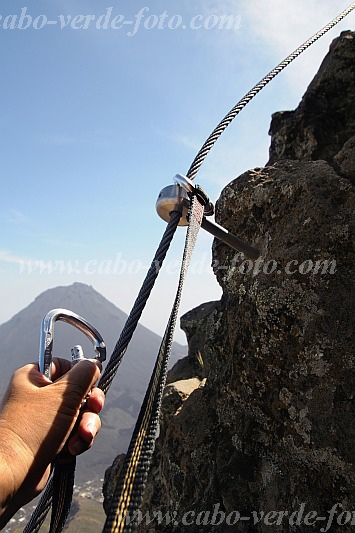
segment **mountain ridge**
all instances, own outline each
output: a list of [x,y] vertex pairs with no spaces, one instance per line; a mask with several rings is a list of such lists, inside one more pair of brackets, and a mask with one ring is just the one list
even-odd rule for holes
[[[2,363],[2,370],[0,376],[0,394],[2,395],[13,372],[28,362],[37,361],[41,321],[48,311],[54,308],[66,308],[78,314],[90,322],[102,335],[106,343],[108,360],[127,318],[127,314],[113,304],[91,286],[77,282],[71,285],[55,287],[42,292],[27,306],[6,322],[0,325],[0,356]],[[154,364],[161,340],[160,336],[139,323],[128,348],[117,375],[111,386],[102,415],[102,428],[91,451],[80,457],[78,472],[78,482],[83,482],[89,479],[102,478],[106,468],[118,453],[125,453]],[[76,344],[82,344],[86,358],[94,355],[91,343],[80,331],[63,322],[56,322],[54,329],[53,356],[70,358],[70,348]],[[173,363],[186,353],[185,347],[174,342],[171,359]]]

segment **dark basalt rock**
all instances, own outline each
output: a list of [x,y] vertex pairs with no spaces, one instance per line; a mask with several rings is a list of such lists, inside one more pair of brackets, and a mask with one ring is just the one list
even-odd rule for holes
[[[324,522],[315,522],[314,531],[327,526],[330,510],[335,506],[335,516],[329,531],[350,532],[353,528],[355,501],[354,457],[355,453],[354,362],[355,298],[355,191],[353,183],[355,162],[353,89],[355,55],[354,34],[347,32],[333,43],[330,52],[296,112],[276,116],[273,120],[273,143],[269,165],[243,173],[223,190],[216,206],[216,221],[260,249],[261,259],[253,263],[216,240],[213,246],[213,267],[223,291],[222,301],[203,305],[181,319],[189,341],[189,358],[175,368],[163,404],[162,424],[142,512],[169,514],[176,521],[157,520],[139,525],[140,532],[234,532],[307,531],[312,528],[303,520],[324,517]],[[229,522],[210,523],[217,510],[230,517]],[[237,512],[251,520],[235,520]],[[203,360],[203,375],[195,359]],[[272,513],[267,521],[261,513]],[[323,97],[316,96],[321,87]]]
[[[260,248],[262,255],[260,263],[249,263],[221,243],[215,243],[213,251],[217,277],[223,289],[221,304],[209,315],[203,350],[209,367],[205,386],[194,391],[168,418],[164,416],[163,438],[158,440],[158,451],[151,474],[155,486],[144,508],[178,513],[180,519],[188,509],[197,514],[218,504],[226,515],[238,510],[244,517],[253,513],[288,510],[290,514],[305,505],[305,514],[313,510],[323,517],[338,502],[348,511],[354,508],[354,461],[355,413],[354,405],[355,253],[355,191],[350,182],[339,176],[325,161],[311,162],[284,161],[266,168],[247,172],[224,189],[216,207],[218,222]],[[270,525],[259,523],[256,530],[241,522],[231,527],[219,525],[217,531],[270,531]],[[179,527],[154,524],[154,530],[142,525],[141,531],[180,531]],[[191,524],[188,531],[198,532],[200,526]],[[203,531],[214,531],[216,526],[205,525]],[[283,531],[293,531],[285,520]],[[340,531],[351,531],[350,526],[343,525]],[[218,269],[218,264],[229,265],[228,269]]]
[[345,143],[354,135],[355,127],[355,33],[348,31],[342,33],[340,37],[334,41],[317,74],[309,86],[301,102],[295,111],[278,112],[273,115],[270,129],[271,141],[269,164],[285,159],[308,160],[325,160],[335,167],[334,158],[342,149]]

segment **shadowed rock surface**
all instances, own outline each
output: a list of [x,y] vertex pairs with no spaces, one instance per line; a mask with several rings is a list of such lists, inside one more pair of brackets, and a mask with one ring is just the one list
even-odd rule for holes
[[[248,171],[230,183],[222,192],[216,206],[216,220],[227,229],[261,249],[261,259],[255,263],[249,262],[222,243],[214,241],[213,262],[216,276],[223,290],[222,301],[203,305],[184,316],[181,323],[189,339],[189,357],[175,367],[163,402],[162,423],[142,512],[169,514],[176,522],[154,520],[139,527],[139,532],[271,532],[308,531],[317,516],[325,520],[314,524],[315,530],[326,527],[330,511],[335,504],[335,516],[329,531],[351,532],[354,528],[347,513],[355,509],[354,443],[355,439],[354,406],[355,253],[354,126],[354,78],[355,50],[353,33],[344,33],[332,44],[330,52],[296,112],[284,113],[281,120],[273,118],[271,158],[268,167]],[[324,96],[319,114],[309,102],[320,86]],[[196,384],[188,394],[183,394],[182,379]],[[349,90],[326,93],[325,86],[338,86]],[[238,513],[251,519],[238,521]],[[325,113],[328,123],[322,123]]]
[[[354,151],[355,113],[354,89],[355,85],[355,35],[352,31],[341,32],[340,38],[334,40],[317,74],[309,86],[297,109],[293,111],[278,112],[273,115],[270,130],[271,140],[269,165],[276,161],[288,159],[307,160],[325,160],[350,179],[354,179],[354,167],[350,168],[345,162]],[[343,149],[350,155],[337,157],[338,153]],[[346,147],[345,143],[353,137],[351,144]]]

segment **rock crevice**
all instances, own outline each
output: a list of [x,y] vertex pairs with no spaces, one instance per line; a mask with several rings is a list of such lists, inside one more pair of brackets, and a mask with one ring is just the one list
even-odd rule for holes
[[[216,221],[260,249],[261,259],[253,263],[217,240],[213,246],[213,263],[216,276],[223,290],[222,301],[205,304],[182,317],[182,325],[189,339],[189,355],[172,370],[163,403],[162,426],[150,475],[143,511],[160,511],[176,517],[177,524],[154,523],[140,525],[140,532],[168,532],[186,530],[190,532],[231,531],[241,532],[306,531],[305,523],[296,524],[297,513],[328,517],[333,505],[337,505],[331,531],[351,532],[353,526],[349,521],[339,526],[336,518],[355,509],[354,445],[355,439],[354,376],[355,284],[355,208],[354,97],[355,33],[346,32],[333,42],[329,53],[296,111],[274,115],[271,127],[272,140],[269,163],[265,168],[250,170],[231,182],[222,192],[216,206]],[[206,510],[220,512],[232,518],[219,524],[202,522]],[[275,530],[264,520],[253,522],[252,517],[273,512],[280,513],[273,516]],[[238,513],[251,520],[230,522]],[[189,512],[189,525],[183,527],[181,520]],[[296,518],[290,522],[292,512]]]

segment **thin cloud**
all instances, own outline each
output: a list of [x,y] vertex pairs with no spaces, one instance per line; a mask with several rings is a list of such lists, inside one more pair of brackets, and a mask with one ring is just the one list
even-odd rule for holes
[[[250,34],[250,42],[255,42],[259,48],[261,56],[276,57],[276,62],[280,61],[327,24],[344,9],[350,4],[345,0],[335,5],[334,0],[291,0],[255,0],[251,2],[243,3],[242,14],[242,19]],[[355,16],[350,14],[304,53],[292,66],[288,67],[283,74],[289,86],[290,90],[296,93],[303,92],[313,77],[328,50],[330,42],[344,30],[349,28]],[[227,0],[227,5],[231,4]]]
[[43,238],[43,243],[58,246],[68,247],[77,248],[83,248],[86,246],[82,243],[76,242],[63,240],[59,239],[48,238],[44,239]]
[[181,133],[172,133],[155,126],[154,130],[157,136],[159,136],[164,139],[189,149],[195,154],[201,147],[202,139],[197,139],[197,135],[193,136],[187,134]]
[[173,137],[173,140],[179,144],[184,146],[196,152],[200,149],[202,143],[198,141],[190,136],[186,135],[177,135]]
[[26,257],[18,256],[17,256],[6,250],[0,250],[0,261],[13,264],[22,264],[30,261],[32,260]]
[[[269,50],[272,48],[278,51],[289,48],[289,53],[296,47],[327,24],[333,18],[349,5],[347,0],[337,3],[340,5],[334,5],[334,0],[323,0],[321,3],[317,0],[269,0],[267,3],[262,0],[255,0],[245,4],[243,8],[243,13],[247,20],[248,27],[253,34],[264,39],[268,46]],[[345,18],[345,26],[350,24]],[[339,32],[339,27],[334,31]]]
[[6,220],[6,223],[11,224],[27,224],[30,222],[30,218],[24,213],[21,211],[14,209],[9,209],[5,214],[4,216]]
[[107,131],[102,131],[91,134],[82,134],[76,136],[65,134],[48,134],[40,138],[39,141],[42,144],[58,147],[72,145],[78,145],[99,148],[111,148],[118,145],[117,134]]
[[[232,65],[242,46],[245,50],[245,58],[250,57],[250,61],[256,56],[271,68],[280,62],[306,40],[316,33],[327,24],[349,5],[349,0],[344,0],[337,2],[333,0],[281,0],[253,0],[245,3],[238,0],[200,0],[199,10],[206,15],[210,14],[223,15],[240,15],[241,22],[240,27],[234,31],[217,32],[219,39],[213,39],[213,45],[216,54],[220,54],[225,65]],[[288,67],[282,75],[288,86],[288,90],[298,97],[305,89],[313,77],[328,50],[330,42],[344,30],[349,29],[354,21],[355,14],[351,13],[304,53],[292,66]],[[268,67],[261,75],[267,74]],[[254,65],[250,62],[250,70]],[[242,35],[243,44],[240,40]]]

